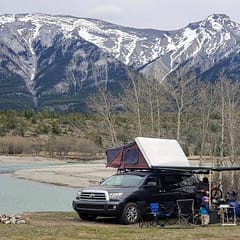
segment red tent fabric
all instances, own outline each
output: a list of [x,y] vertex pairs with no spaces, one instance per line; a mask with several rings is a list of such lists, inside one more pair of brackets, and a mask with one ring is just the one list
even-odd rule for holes
[[145,169],[149,168],[149,167],[140,150],[135,141],[117,148],[112,149],[108,149],[106,152],[107,158],[107,167],[112,167],[120,169]]

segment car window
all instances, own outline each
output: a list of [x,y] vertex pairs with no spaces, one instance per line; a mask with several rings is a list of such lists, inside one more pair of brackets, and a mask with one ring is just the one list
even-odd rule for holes
[[179,180],[177,176],[173,175],[164,175],[163,178],[164,184],[164,188],[168,189],[169,188],[175,188],[179,186]]
[[158,186],[158,180],[156,176],[151,176],[147,178],[145,182],[145,185],[150,186]]
[[131,187],[137,186],[143,181],[144,177],[145,176],[133,175],[113,175],[105,180],[105,181],[101,183],[101,185],[106,186],[117,186],[128,187],[133,186]]

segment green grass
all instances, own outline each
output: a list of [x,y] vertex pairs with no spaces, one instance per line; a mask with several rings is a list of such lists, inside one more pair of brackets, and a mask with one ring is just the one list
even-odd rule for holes
[[0,224],[0,240],[7,240],[11,239],[18,240],[56,240],[60,239],[69,240],[75,239],[98,240],[121,240],[125,239],[136,240],[157,240],[162,239],[166,240],[199,239],[216,239],[220,240],[233,239],[239,239],[240,230],[240,226],[223,226],[219,224],[210,225],[204,228],[198,226],[191,228],[180,228],[177,226],[167,226],[164,228],[157,227],[147,228],[139,228],[138,224],[132,225],[121,225],[113,221],[101,220],[94,222],[81,221],[75,213],[71,212],[51,212],[49,213],[32,213],[27,215],[30,219],[30,224],[8,225]]

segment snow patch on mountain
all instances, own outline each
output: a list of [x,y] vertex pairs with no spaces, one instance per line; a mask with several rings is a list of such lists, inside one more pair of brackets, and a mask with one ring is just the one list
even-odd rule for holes
[[[171,31],[164,31],[149,29],[137,29],[125,27],[94,19],[65,16],[58,16],[42,14],[6,14],[0,16],[0,62],[4,62],[6,70],[20,76],[25,81],[27,89],[36,103],[42,82],[47,83],[53,79],[53,85],[47,89],[42,90],[43,94],[57,93],[61,94],[70,91],[76,93],[83,83],[93,84],[89,81],[94,81],[94,67],[102,70],[106,77],[104,81],[108,82],[108,74],[113,76],[117,63],[121,62],[149,76],[153,76],[163,80],[183,66],[188,70],[196,68],[199,73],[203,72],[214,66],[218,62],[239,51],[240,35],[240,25],[232,21],[224,14],[214,14],[199,22],[191,23],[182,29]],[[55,79],[57,72],[61,72],[62,79]],[[112,73],[105,73],[111,69]],[[44,77],[47,72],[47,81]]]

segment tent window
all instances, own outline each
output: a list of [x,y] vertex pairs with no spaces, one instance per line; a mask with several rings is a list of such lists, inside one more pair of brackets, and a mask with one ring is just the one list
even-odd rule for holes
[[125,154],[125,163],[128,164],[137,164],[138,160],[138,150],[136,149],[128,149]]
[[109,164],[113,162],[123,150],[123,147],[118,147],[120,148],[112,149],[111,149],[106,152],[107,156],[107,161]]

